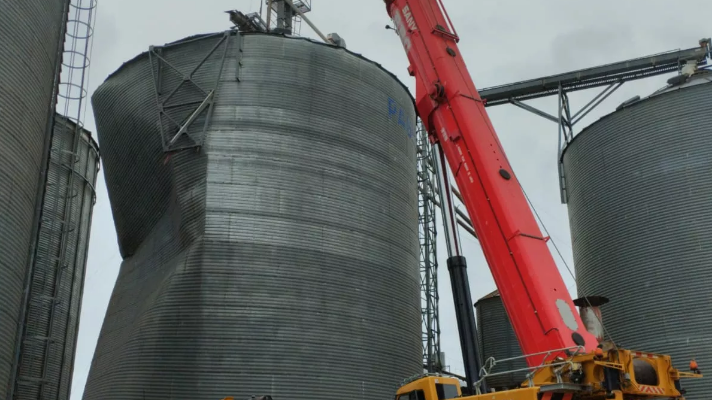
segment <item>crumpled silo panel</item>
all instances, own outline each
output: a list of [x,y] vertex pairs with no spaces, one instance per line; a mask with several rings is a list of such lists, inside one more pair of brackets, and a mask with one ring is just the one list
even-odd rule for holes
[[[348,51],[302,39],[260,34],[219,34],[193,37],[143,54],[123,66],[98,89],[93,98],[109,193],[124,260],[110,303],[85,390],[84,399],[213,399],[268,394],[277,399],[389,398],[401,380],[422,371],[421,357],[414,104],[406,89],[381,67]],[[198,118],[174,144],[183,150],[164,152],[167,140],[181,129],[170,121],[184,122],[196,109]],[[214,108],[197,109],[213,90]],[[180,86],[181,78],[194,70],[191,81]],[[160,119],[156,101],[164,103]]]

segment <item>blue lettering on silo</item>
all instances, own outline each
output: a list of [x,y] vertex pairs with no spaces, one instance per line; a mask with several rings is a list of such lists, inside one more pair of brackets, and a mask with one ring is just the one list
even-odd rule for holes
[[415,134],[415,127],[412,122],[407,120],[406,114],[404,109],[398,105],[398,103],[393,99],[389,97],[388,100],[388,119],[397,119],[397,123],[404,130],[408,137],[414,140]]

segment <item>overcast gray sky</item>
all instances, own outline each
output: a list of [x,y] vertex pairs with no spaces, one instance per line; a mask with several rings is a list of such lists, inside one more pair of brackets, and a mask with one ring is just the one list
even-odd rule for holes
[[[460,48],[477,87],[482,88],[696,45],[699,38],[711,36],[708,0],[690,0],[680,3],[658,0],[600,0],[595,2],[563,0],[443,0],[461,39]],[[89,88],[89,94],[125,61],[148,49],[149,45],[158,45],[194,34],[224,30],[230,26],[224,10],[258,11],[261,0],[99,0]],[[512,106],[489,108],[491,118],[516,173],[570,266],[572,262],[566,207],[560,204],[556,168],[556,125]],[[98,182],[72,393],[72,400],[80,400],[105,312],[121,261],[102,172]],[[398,38],[384,27],[389,21],[382,0],[313,0],[313,12],[308,16],[325,32],[337,32],[346,39],[349,49],[377,62],[395,74],[413,91],[415,82],[406,74],[407,61]],[[439,250],[441,264],[440,279],[442,347],[453,372],[463,373],[445,258],[445,249],[441,243]],[[477,242],[463,233],[473,300],[496,289]],[[581,122],[579,129],[612,110],[623,101],[637,94],[645,95],[664,85],[667,76],[626,84],[598,109]],[[530,103],[554,114],[556,108],[555,99],[542,99]],[[596,92],[584,92],[570,96],[575,106],[585,104]],[[574,281],[561,261],[557,260],[572,295],[576,296]],[[87,128],[96,131],[90,109],[85,120]],[[316,37],[306,24],[302,28],[302,36]]]

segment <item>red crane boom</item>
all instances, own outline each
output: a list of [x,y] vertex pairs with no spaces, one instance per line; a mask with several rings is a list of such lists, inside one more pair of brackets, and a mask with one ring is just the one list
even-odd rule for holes
[[[582,346],[587,352],[595,349],[598,343],[595,337],[586,331],[547,245],[548,238],[543,237],[521,187],[509,163],[457,46],[458,37],[451,25],[440,0],[385,0],[388,12],[394,23],[410,62],[409,73],[416,78],[416,109],[433,142],[439,143],[453,173],[514,330],[524,354],[546,353],[553,350]],[[544,355],[528,358],[529,365],[539,365]]]

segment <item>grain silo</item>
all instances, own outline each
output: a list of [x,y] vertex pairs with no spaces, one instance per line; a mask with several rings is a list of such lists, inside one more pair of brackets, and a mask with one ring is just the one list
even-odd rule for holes
[[192,37],[150,50],[123,65],[96,90],[93,100],[108,189],[123,261],[94,356],[84,396],[88,400],[133,399],[214,400],[229,396],[271,395],[276,399],[391,398],[401,380],[422,371],[421,350],[414,106],[406,88],[380,66],[346,50],[300,38],[230,31]]
[[18,343],[16,339],[22,315],[23,294],[33,244],[37,234],[41,196],[49,152],[52,122],[62,50],[63,36],[70,1],[62,0],[0,1],[0,98],[0,339],[0,398],[8,396],[14,379],[13,366],[17,365]]
[[[514,332],[498,291],[494,291],[480,299],[475,303],[478,333],[478,343],[483,365],[487,367],[493,376],[486,378],[487,386],[492,389],[505,390],[516,388],[525,381],[527,373],[527,364],[525,358],[520,358],[522,354],[518,340]],[[497,364],[491,367],[491,363],[486,362],[493,357]]]
[[[603,309],[603,322],[613,341],[627,348],[670,354],[676,367],[686,372],[689,360],[696,357],[702,370],[712,365],[712,320],[708,306],[712,299],[709,273],[712,267],[712,131],[712,73],[702,72],[692,76],[686,83],[666,88],[644,99],[629,103],[584,129],[566,148],[563,157],[567,183],[569,216],[579,295],[603,295],[611,300]],[[712,377],[699,380],[686,380],[682,382],[688,391],[687,400],[704,399],[712,387]]]
[[15,389],[15,399],[69,399],[85,273],[92,214],[95,198],[95,187],[99,166],[99,155],[97,146],[88,131],[80,128],[68,118],[56,115],[54,125],[50,161],[43,204],[42,223],[39,230],[37,250],[32,276],[29,286],[29,298],[25,319],[23,337],[19,359],[18,383]]

